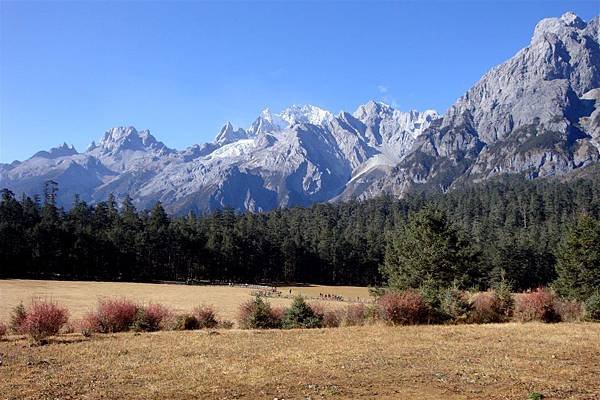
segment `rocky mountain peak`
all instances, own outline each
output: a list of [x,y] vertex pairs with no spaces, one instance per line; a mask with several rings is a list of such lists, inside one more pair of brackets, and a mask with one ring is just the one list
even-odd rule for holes
[[216,137],[214,141],[216,144],[223,145],[234,142],[239,140],[248,138],[249,136],[248,132],[241,128],[235,129],[231,122],[227,122],[221,129]]
[[277,114],[264,109],[248,129],[235,128],[230,122],[224,125],[212,143],[192,146],[182,151],[169,150],[149,133],[127,126],[110,129],[83,154],[77,154],[74,148],[63,145],[21,163],[0,164],[0,184],[16,192],[36,193],[45,179],[53,179],[81,194],[86,201],[103,201],[111,192],[120,197],[130,194],[141,208],[160,200],[173,212],[192,210],[205,211],[227,206],[242,210],[260,210],[344,199],[364,199],[385,193],[401,196],[412,190],[448,190],[461,184],[483,180],[505,173],[520,173],[532,178],[564,174],[600,161],[600,73],[599,16],[585,22],[571,12],[557,18],[548,18],[538,23],[531,42],[507,61],[489,71],[474,85],[441,117],[433,110],[404,112],[382,102],[371,101],[358,107],[354,113],[342,112],[335,118],[331,112],[312,105],[294,105]]
[[138,152],[145,153],[150,151],[159,154],[168,153],[172,151],[166,147],[163,143],[159,141],[147,130],[137,131],[135,127],[131,126],[118,126],[110,129],[105,132],[102,138],[98,143],[93,142],[85,152],[97,157],[111,157],[119,154],[123,152]]
[[265,108],[260,114],[257,118],[252,124],[248,130],[249,136],[255,136],[264,133],[276,132],[282,129],[288,125],[277,115],[272,114],[268,108]]
[[572,12],[567,12],[560,17],[547,18],[543,19],[536,25],[531,43],[544,39],[545,35],[552,34],[559,36],[563,36],[567,35],[574,30],[581,30],[585,29],[587,25],[585,21]]
[[65,141],[63,144],[52,148],[48,151],[40,151],[34,154],[31,158],[40,157],[52,159],[61,157],[65,157],[75,155],[79,153],[76,150],[73,145],[68,146]]
[[359,106],[354,113],[354,117],[362,121],[370,117],[377,116],[383,117],[387,114],[393,113],[393,108],[387,104],[382,102],[372,100],[364,104]]
[[319,107],[311,105],[294,105],[283,110],[278,116],[289,125],[292,125],[298,123],[307,123],[315,125],[324,125],[335,117],[332,113]]

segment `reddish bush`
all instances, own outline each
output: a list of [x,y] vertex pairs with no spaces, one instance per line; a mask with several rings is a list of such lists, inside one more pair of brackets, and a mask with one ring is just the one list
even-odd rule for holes
[[104,333],[120,332],[129,330],[136,318],[139,308],[137,304],[127,299],[104,299],[99,302],[96,312],[96,318],[98,322],[98,331]]
[[409,290],[399,293],[388,293],[382,296],[378,301],[378,305],[380,314],[383,320],[395,325],[406,325],[424,323],[428,321],[430,310],[422,295],[418,292],[413,290]]
[[360,326],[364,325],[365,321],[367,318],[368,311],[366,306],[361,303],[356,304],[351,304],[347,306],[345,314],[343,323],[347,326]]
[[326,311],[325,307],[322,304],[318,303],[311,303],[313,304],[309,304],[309,306],[314,314],[319,318],[322,319],[324,316],[326,312]]
[[574,300],[558,299],[554,301],[554,308],[559,317],[561,321],[572,322],[581,321],[583,317],[583,307],[581,302]]
[[80,333],[86,337],[88,337],[95,333],[100,331],[100,322],[96,313],[87,313],[82,319],[78,321],[77,325],[77,329]]
[[164,328],[163,324],[171,315],[170,309],[160,304],[150,304],[145,307],[138,308],[134,322],[132,324],[132,329],[139,332],[140,331],[151,332],[160,330]]
[[35,342],[40,342],[49,336],[54,336],[60,331],[61,327],[67,323],[68,319],[68,310],[54,303],[38,301],[31,304],[26,311],[27,316],[22,326],[24,332],[28,334]]
[[497,295],[495,291],[489,291],[485,292],[480,292],[475,294],[471,299],[471,304],[472,308],[469,314],[468,321],[472,323],[492,323],[503,322],[507,318],[503,309],[501,300]]
[[543,288],[539,288],[534,291],[527,293],[522,293],[516,297],[516,302],[514,312],[514,318],[519,321],[526,322],[531,321],[558,322],[560,317],[554,308],[554,295],[548,290]]
[[339,309],[326,309],[322,304],[316,303],[314,304],[310,304],[310,307],[317,318],[322,321],[322,326],[326,328],[330,328],[339,327],[342,321],[343,317],[343,311]]
[[286,308],[282,306],[274,306],[276,307],[271,307],[270,311],[271,317],[275,324],[276,325],[280,325],[283,319],[284,315],[286,311]]
[[238,316],[238,323],[241,329],[273,329],[282,327],[282,318],[285,311],[283,308],[271,308],[270,304],[264,300],[259,295],[252,300],[250,300],[240,305]]
[[344,314],[343,310],[339,309],[333,310],[326,310],[323,315],[322,321],[323,327],[328,328],[335,328],[340,326],[344,318]]
[[198,323],[198,327],[201,329],[206,328],[215,328],[218,324],[217,320],[216,315],[212,306],[201,306],[195,308],[193,312],[193,316],[197,319]]
[[7,326],[1,322],[0,323],[0,339],[2,339],[2,337],[6,335],[7,330]]

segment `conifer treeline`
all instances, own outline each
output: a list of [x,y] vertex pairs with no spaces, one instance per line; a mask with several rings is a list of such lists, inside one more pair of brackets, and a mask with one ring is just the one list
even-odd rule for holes
[[246,282],[304,282],[328,284],[381,284],[382,278],[379,269],[391,239],[406,223],[408,215],[429,206],[442,210],[468,240],[478,258],[477,271],[481,288],[491,285],[503,274],[520,290],[549,283],[555,278],[556,253],[559,241],[579,213],[600,219],[600,177],[593,177],[565,183],[555,180],[526,180],[516,177],[508,177],[444,194],[414,195],[398,200],[386,196],[367,201],[317,205],[307,208],[293,208],[262,213],[237,213],[228,209],[203,216],[170,217],[158,202],[150,211],[137,211],[128,197],[120,205],[112,198],[92,206],[76,198],[68,212],[56,205],[57,185],[53,182],[47,182],[44,199],[18,198],[6,189],[2,190],[0,204],[0,277],[83,279],[142,281],[163,280],[200,280]]

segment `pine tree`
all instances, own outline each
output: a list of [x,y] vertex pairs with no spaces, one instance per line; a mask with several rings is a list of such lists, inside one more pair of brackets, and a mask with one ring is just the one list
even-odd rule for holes
[[558,262],[556,267],[558,278],[554,285],[557,291],[563,295],[584,300],[600,288],[600,222],[586,215],[581,215],[570,228],[560,246],[557,254]]
[[388,280],[388,285],[395,289],[419,288],[426,279],[434,282],[440,287],[446,287],[454,282],[458,282],[463,285],[471,285],[476,281],[475,277],[469,275],[477,262],[477,258],[468,242],[461,237],[461,233],[450,224],[445,214],[437,209],[427,208],[411,216],[407,226],[393,236],[385,254],[385,259],[381,271]]

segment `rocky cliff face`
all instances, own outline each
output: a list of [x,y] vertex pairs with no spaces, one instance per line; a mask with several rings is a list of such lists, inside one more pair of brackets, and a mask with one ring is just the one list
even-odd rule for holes
[[354,113],[342,112],[337,116],[316,106],[292,106],[276,114],[265,109],[247,129],[224,125],[213,142],[177,151],[156,140],[148,131],[138,131],[131,127],[113,128],[81,154],[66,145],[37,153],[29,160],[0,166],[0,185],[16,192],[39,193],[45,180],[54,179],[61,187],[59,200],[68,205],[76,192],[89,201],[103,201],[111,192],[118,197],[131,195],[139,207],[147,207],[160,199],[171,212],[183,212],[188,210],[207,211],[225,207],[254,211],[326,201],[373,197],[385,192],[400,196],[414,189],[448,190],[463,183],[486,179],[502,173],[524,173],[531,178],[565,174],[600,160],[600,61],[598,17],[586,23],[574,14],[568,13],[561,17],[544,19],[537,24],[530,44],[506,62],[490,70],[441,117],[433,110],[403,112],[373,101],[358,107]]
[[396,173],[383,177],[375,183],[378,188],[400,194],[419,184],[444,190],[468,180],[475,181],[488,178],[503,173],[525,173],[531,178],[565,174],[574,169],[586,166],[599,160],[598,133],[598,113],[594,114],[600,81],[600,55],[598,37],[598,16],[586,23],[574,14],[566,13],[562,17],[545,19],[537,24],[530,44],[506,62],[492,69],[450,108],[440,121],[419,137],[409,154],[398,166]]

